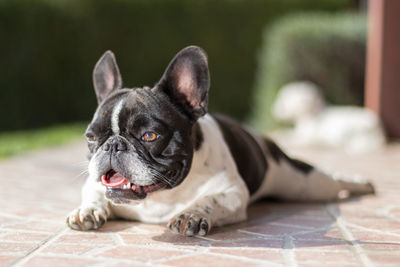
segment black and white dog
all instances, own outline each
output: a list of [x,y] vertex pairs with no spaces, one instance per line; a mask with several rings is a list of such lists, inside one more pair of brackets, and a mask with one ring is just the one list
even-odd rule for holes
[[89,176],[83,188],[81,205],[67,217],[67,223],[72,229],[81,230],[99,229],[108,219],[117,218],[153,223],[168,223],[168,227],[175,232],[188,236],[208,234],[212,226],[220,226],[246,220],[246,207],[252,202],[264,197],[274,197],[286,200],[311,201],[324,201],[338,199],[342,191],[347,191],[350,195],[374,193],[373,186],[367,181],[332,177],[301,161],[290,158],[272,141],[256,135],[230,118],[220,115],[207,114],[208,93],[210,82],[207,57],[202,48],[191,46],[182,50],[173,58],[159,82],[152,88],[123,88],[120,74],[113,52],[107,51],[96,64],[93,75],[94,85],[99,105],[86,132],[89,151]]

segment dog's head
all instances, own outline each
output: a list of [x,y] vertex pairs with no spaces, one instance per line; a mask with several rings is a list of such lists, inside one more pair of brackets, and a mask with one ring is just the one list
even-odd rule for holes
[[133,200],[146,198],[147,194],[159,190],[172,188],[180,184],[187,175],[190,169],[194,150],[201,140],[201,133],[196,121],[207,112],[208,92],[210,80],[206,53],[200,47],[190,46],[179,52],[172,60],[158,83],[152,88],[123,88],[122,79],[113,53],[108,51],[101,57],[94,68],[93,77],[94,86],[99,105],[86,132],[89,150],[89,175],[107,187],[106,197],[115,203],[126,203]]

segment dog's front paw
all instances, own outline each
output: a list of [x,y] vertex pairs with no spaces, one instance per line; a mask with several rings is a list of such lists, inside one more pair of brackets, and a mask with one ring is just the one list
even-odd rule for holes
[[186,236],[193,236],[198,235],[203,236],[207,234],[211,228],[211,225],[208,219],[200,215],[195,214],[191,213],[184,213],[177,216],[170,220],[167,226],[171,230],[176,233],[179,233]]
[[72,229],[85,231],[94,229],[98,229],[106,222],[109,215],[109,210],[101,205],[93,205],[89,206],[82,206],[74,210],[67,216],[66,221],[67,225]]

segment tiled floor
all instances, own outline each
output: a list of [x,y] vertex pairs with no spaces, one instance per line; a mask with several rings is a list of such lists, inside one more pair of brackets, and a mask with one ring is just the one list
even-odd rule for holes
[[258,203],[249,208],[249,220],[244,223],[214,230],[205,238],[186,238],[170,233],[164,226],[121,221],[109,222],[98,232],[78,232],[67,229],[64,223],[66,214],[79,204],[80,190],[85,174],[81,172],[85,166],[85,146],[79,142],[60,148],[46,150],[0,162],[0,265],[47,266],[79,266],[90,265],[113,266],[247,266],[400,266],[400,145],[392,145],[382,152],[359,156],[350,156],[336,151],[300,150],[290,150],[292,155],[300,156],[323,167],[350,173],[358,173],[370,178],[376,183],[378,195],[352,199],[341,203],[319,204],[306,204],[267,202]]

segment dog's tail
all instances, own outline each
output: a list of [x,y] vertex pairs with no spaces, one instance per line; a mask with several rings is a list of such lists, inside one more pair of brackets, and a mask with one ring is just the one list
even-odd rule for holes
[[373,185],[368,181],[362,178],[356,177],[351,178],[340,175],[331,175],[302,161],[289,157],[273,142],[269,139],[265,138],[266,152],[269,156],[268,164],[269,168],[264,186],[263,196],[270,196],[285,200],[308,201],[327,201],[345,198],[351,196],[375,193]]

